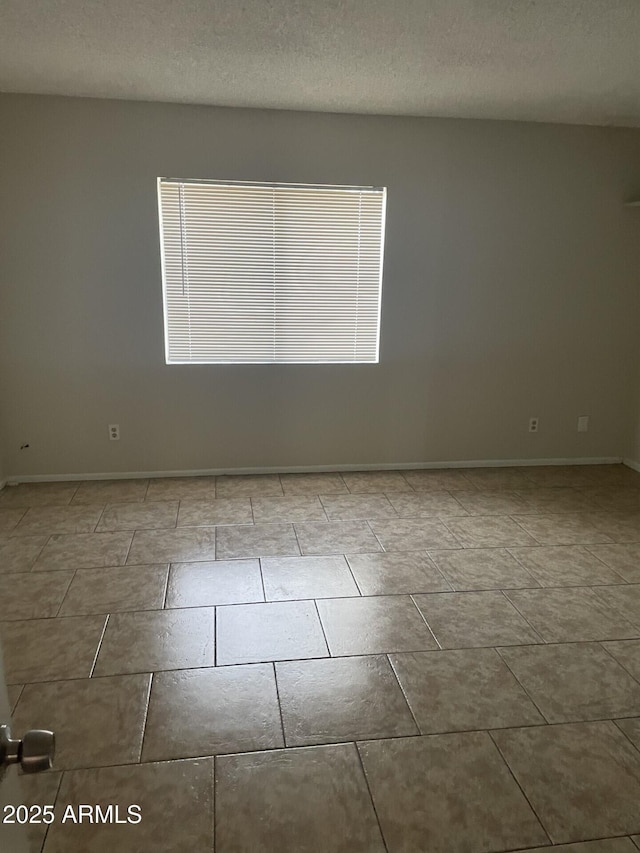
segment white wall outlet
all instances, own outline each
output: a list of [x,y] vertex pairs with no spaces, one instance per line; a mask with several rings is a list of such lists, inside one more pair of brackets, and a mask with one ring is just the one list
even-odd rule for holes
[[115,441],[120,440],[120,431],[119,424],[110,424],[108,427],[110,440]]
[[532,417],[529,421],[529,432],[533,433],[538,431],[539,423],[539,419],[536,417]]
[[577,432],[587,432],[589,424],[589,416],[579,416],[577,423]]

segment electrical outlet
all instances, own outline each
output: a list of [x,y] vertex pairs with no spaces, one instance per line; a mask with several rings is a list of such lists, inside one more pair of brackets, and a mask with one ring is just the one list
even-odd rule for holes
[[529,432],[533,433],[538,431],[539,423],[539,419],[536,417],[532,417],[529,421]]
[[110,440],[115,441],[120,440],[120,431],[119,424],[110,424],[108,427]]
[[589,416],[579,416],[577,423],[577,432],[587,432],[589,424]]

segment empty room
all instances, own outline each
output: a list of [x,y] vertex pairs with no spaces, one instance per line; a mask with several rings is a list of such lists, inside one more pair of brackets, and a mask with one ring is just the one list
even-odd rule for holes
[[0,0],[0,852],[19,853],[640,853],[640,4],[635,0],[185,0]]

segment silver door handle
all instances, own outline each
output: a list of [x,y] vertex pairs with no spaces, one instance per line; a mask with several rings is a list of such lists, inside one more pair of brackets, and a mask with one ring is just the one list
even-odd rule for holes
[[37,773],[51,769],[55,752],[55,735],[52,731],[35,729],[26,732],[22,739],[13,739],[9,725],[0,725],[0,770],[12,764],[20,764],[24,773]]

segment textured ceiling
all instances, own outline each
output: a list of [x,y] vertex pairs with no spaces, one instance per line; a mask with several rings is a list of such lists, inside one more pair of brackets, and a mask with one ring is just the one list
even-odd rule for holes
[[0,0],[0,91],[325,111],[514,119],[597,124],[640,125],[640,0],[101,0]]

